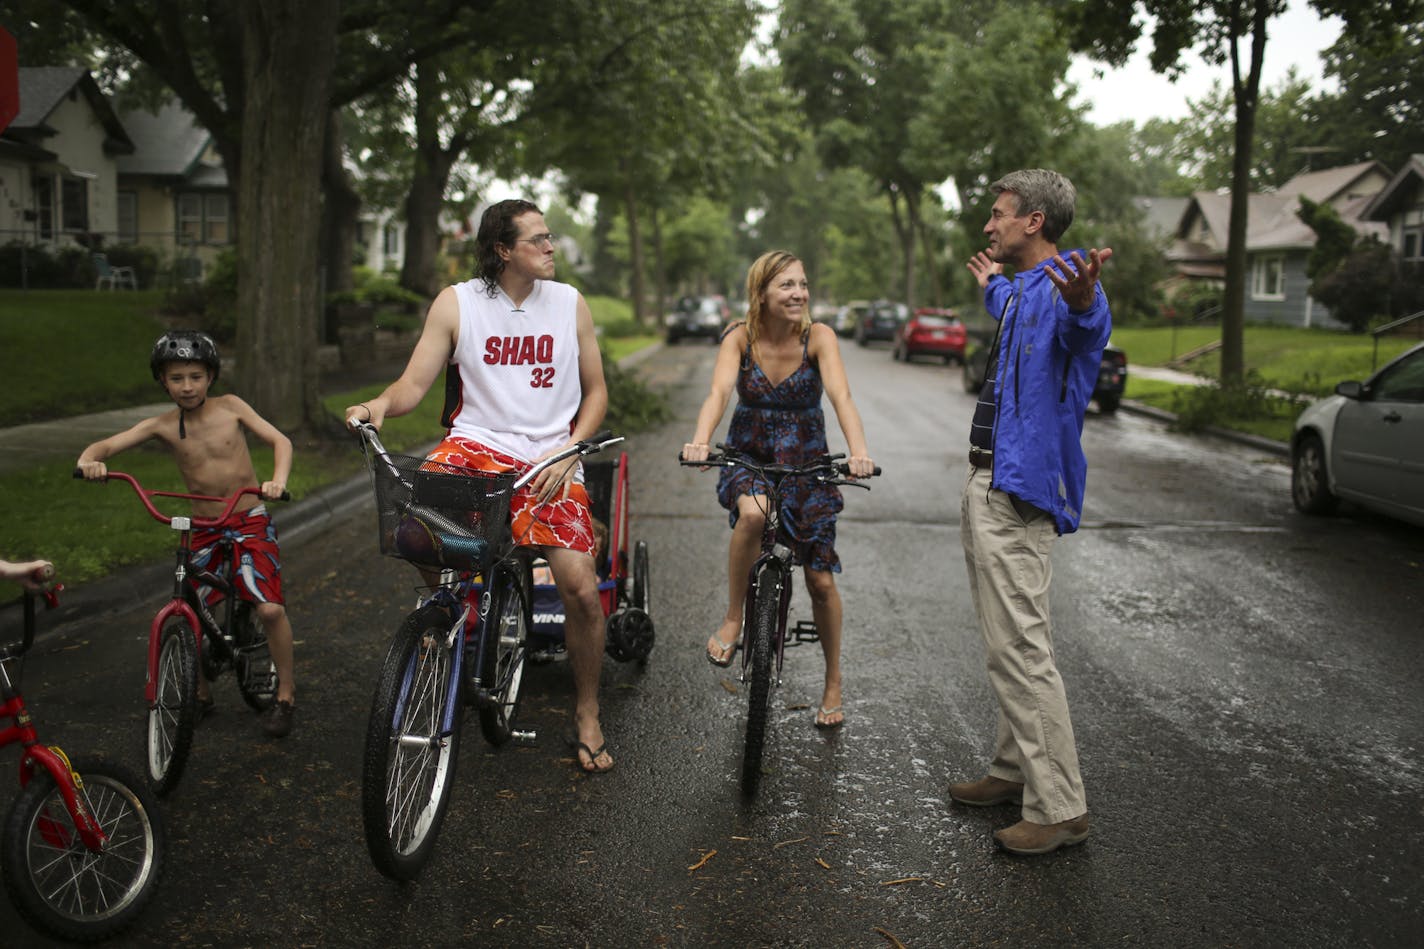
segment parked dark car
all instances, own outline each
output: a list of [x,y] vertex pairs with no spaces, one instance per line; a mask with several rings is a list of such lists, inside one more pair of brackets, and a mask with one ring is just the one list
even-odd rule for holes
[[1365,382],[1349,381],[1339,383],[1332,395],[1311,404],[1298,416],[1291,442],[1292,468],[1292,500],[1304,514],[1327,514],[1334,510],[1340,498],[1424,527],[1424,344],[1420,344],[1385,365]]
[[919,308],[909,320],[898,328],[894,338],[893,358],[900,361],[908,361],[919,355],[935,356],[943,360],[946,365],[964,361],[967,343],[967,330],[953,309]]
[[856,325],[855,338],[858,344],[864,346],[870,342],[878,340],[893,341],[897,330],[909,317],[908,307],[904,304],[879,301],[869,305]]
[[693,337],[717,340],[730,318],[730,310],[724,298],[719,295],[703,296],[686,296],[680,299],[665,319],[666,340],[670,344],[675,344],[685,337]]
[[[1110,415],[1116,412],[1120,404],[1128,376],[1127,358],[1124,351],[1109,343],[1103,351],[1098,378],[1091,398],[1097,405],[1100,414]],[[966,392],[978,393],[983,386],[988,354],[988,346],[980,346],[970,352],[963,364],[963,385]]]

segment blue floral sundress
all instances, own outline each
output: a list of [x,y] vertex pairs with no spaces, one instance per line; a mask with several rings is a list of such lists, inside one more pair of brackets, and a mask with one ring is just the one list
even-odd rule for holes
[[[824,413],[821,406],[823,387],[819,372],[808,356],[809,333],[802,338],[803,352],[801,365],[780,384],[773,386],[751,356],[750,348],[743,354],[737,385],[738,401],[725,443],[761,460],[794,465],[828,453]],[[836,516],[844,507],[841,492],[836,486],[818,484],[807,478],[789,479],[782,491],[782,539],[794,551],[795,561],[822,571],[841,573],[840,561],[835,550]],[[722,469],[716,490],[720,504],[729,511],[729,524],[734,527],[738,519],[737,498],[743,494],[765,494],[765,490],[749,472],[741,469]]]

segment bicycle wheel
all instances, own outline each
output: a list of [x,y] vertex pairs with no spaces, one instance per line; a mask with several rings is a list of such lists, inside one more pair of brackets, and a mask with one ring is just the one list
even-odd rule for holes
[[524,606],[528,601],[526,572],[522,568],[503,572],[503,577],[491,606],[487,628],[481,629],[482,679],[491,702],[481,705],[479,713],[482,732],[489,743],[496,746],[506,743],[512,735],[527,652],[528,615]]
[[639,541],[635,544],[633,564],[631,604],[651,616],[651,586],[648,544],[644,541]]
[[[450,642],[451,615],[433,603],[410,614],[394,637],[383,664],[373,700],[364,751],[362,811],[368,849],[377,869],[397,881],[413,879],[428,861],[448,805],[460,737],[459,682],[453,667],[455,649],[463,648],[462,636]],[[444,727],[447,709],[454,708],[450,729]]]
[[743,793],[749,797],[755,793],[760,777],[769,706],[772,669],[772,646],[778,623],[783,579],[773,571],[766,570],[757,579],[748,670],[750,681],[748,713],[745,735],[741,783]]
[[5,823],[2,846],[5,884],[15,906],[26,920],[52,937],[70,941],[94,941],[112,936],[132,923],[151,900],[163,868],[166,838],[153,796],[141,779],[122,766],[95,758],[74,763],[83,783],[81,798],[108,838],[106,848],[96,853],[85,847],[52,776],[41,769],[15,800]]
[[166,620],[160,633],[160,648],[157,667],[155,700],[148,710],[146,760],[147,776],[154,790],[162,796],[172,790],[180,778],[190,751],[197,714],[197,661],[194,631],[188,621],[179,615]]
[[254,604],[245,601],[235,606],[233,623],[234,669],[240,694],[249,706],[260,713],[272,705],[277,690],[277,675],[269,649],[265,630],[257,616]]

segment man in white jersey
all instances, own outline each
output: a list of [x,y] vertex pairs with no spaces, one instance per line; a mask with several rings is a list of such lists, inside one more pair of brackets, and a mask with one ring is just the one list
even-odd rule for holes
[[[476,238],[476,279],[445,288],[431,306],[420,338],[401,377],[375,399],[346,409],[346,416],[380,427],[385,418],[413,411],[449,363],[459,369],[460,399],[449,416],[447,437],[429,457],[433,460],[484,471],[519,471],[599,431],[607,408],[608,395],[590,309],[576,289],[555,281],[554,238],[535,204],[517,199],[495,203],[483,214]],[[587,772],[605,772],[614,765],[600,726],[598,691],[604,645],[604,618],[597,588],[592,524],[580,465],[554,465],[540,473],[511,503],[514,538],[540,549],[550,566],[565,607],[565,638],[575,684],[574,742],[580,767]]]

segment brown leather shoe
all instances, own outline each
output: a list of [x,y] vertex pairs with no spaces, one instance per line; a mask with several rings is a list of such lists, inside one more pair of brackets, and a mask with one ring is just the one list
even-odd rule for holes
[[1038,824],[1027,820],[1022,820],[1013,826],[996,832],[993,836],[998,846],[1011,853],[1023,855],[1036,855],[1049,853],[1062,847],[1077,845],[1083,842],[1089,836],[1089,821],[1086,813],[1077,818],[1049,825]]
[[1022,804],[1023,784],[1009,781],[991,776],[986,776],[973,782],[953,783],[949,785],[949,793],[952,799],[960,803],[972,806],[989,806],[1001,804]]

